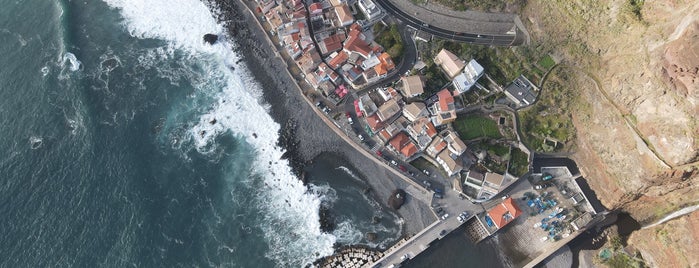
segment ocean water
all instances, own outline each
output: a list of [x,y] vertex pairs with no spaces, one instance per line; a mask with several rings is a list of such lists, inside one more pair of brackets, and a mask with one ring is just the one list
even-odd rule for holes
[[[71,1],[46,0],[42,1],[4,1],[0,10],[0,206],[0,267],[301,267],[333,252],[333,245],[362,243],[376,246],[393,242],[402,227],[396,215],[385,213],[361,191],[361,182],[352,182],[352,168],[328,161],[309,167],[310,185],[305,187],[292,173],[277,144],[279,126],[268,113],[269,106],[262,101],[263,92],[233,49],[236,41],[226,36],[214,46],[202,43],[203,34],[225,32],[215,19],[215,9],[197,0],[141,0]],[[333,208],[337,227],[332,233],[321,232],[318,212],[322,203]],[[363,237],[366,232],[379,232],[379,241],[369,242]],[[368,223],[375,214],[383,218],[379,224]],[[346,197],[361,205],[347,205]]]

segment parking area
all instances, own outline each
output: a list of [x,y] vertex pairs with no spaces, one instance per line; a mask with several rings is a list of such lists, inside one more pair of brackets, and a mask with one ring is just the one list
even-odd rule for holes
[[569,237],[576,230],[572,227],[571,222],[586,212],[587,207],[575,201],[574,197],[577,193],[573,178],[567,170],[553,168],[540,175],[532,176],[528,182],[530,188],[512,193],[511,196],[522,212],[521,216],[511,223],[499,236],[500,241],[505,247],[505,251],[515,264],[522,263],[532,259],[556,246],[554,242]]

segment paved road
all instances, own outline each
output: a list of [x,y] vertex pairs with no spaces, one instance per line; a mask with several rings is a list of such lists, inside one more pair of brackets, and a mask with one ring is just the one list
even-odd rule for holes
[[451,31],[428,24],[406,13],[387,0],[377,0],[376,2],[385,10],[404,23],[414,28],[434,35],[441,38],[461,42],[485,45],[510,46],[515,45],[516,35],[477,34]]
[[460,198],[458,193],[450,190],[446,194],[444,199],[437,199],[434,203],[438,204],[449,216],[443,220],[438,220],[399,246],[392,248],[390,252],[385,252],[385,256],[368,267],[376,267],[380,264],[383,267],[387,267],[393,264],[398,264],[413,258],[429,247],[432,242],[443,237],[460,227],[463,223],[459,222],[457,218],[459,214],[465,211],[469,212],[471,217],[483,211],[483,207]]

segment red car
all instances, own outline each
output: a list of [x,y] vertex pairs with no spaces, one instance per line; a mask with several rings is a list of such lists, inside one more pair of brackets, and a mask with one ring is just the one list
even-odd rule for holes
[[399,165],[399,169],[404,172],[408,171],[407,170],[405,166],[401,165]]
[[380,151],[376,151],[376,155],[381,157],[382,155],[383,157],[383,153]]

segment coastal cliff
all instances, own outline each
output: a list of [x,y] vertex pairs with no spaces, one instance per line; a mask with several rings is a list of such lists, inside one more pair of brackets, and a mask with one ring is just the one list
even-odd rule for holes
[[[532,46],[549,51],[558,63],[556,72],[566,72],[568,93],[576,99],[566,107],[559,107],[569,111],[576,133],[575,145],[570,151],[593,189],[608,208],[625,211],[642,224],[651,223],[676,210],[699,203],[699,125],[697,120],[699,93],[699,1],[551,1],[535,0],[528,3],[522,10],[522,20],[526,22],[533,39]],[[697,260],[687,254],[699,240],[699,226],[696,214],[632,234],[627,243],[642,253],[644,259],[654,267],[687,267],[697,265]],[[665,234],[660,236],[652,232]]]

